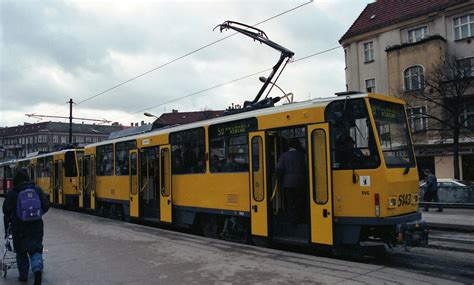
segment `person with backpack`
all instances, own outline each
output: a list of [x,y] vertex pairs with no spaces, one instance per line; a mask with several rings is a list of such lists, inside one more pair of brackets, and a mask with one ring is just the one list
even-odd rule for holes
[[43,267],[43,244],[44,226],[42,217],[48,210],[50,206],[49,200],[40,187],[37,187],[30,179],[26,169],[19,169],[16,173],[13,180],[13,190],[8,192],[3,204],[4,221],[12,226],[13,244],[16,253],[16,257],[19,274],[19,281],[27,283],[30,264],[31,260],[31,269],[34,274],[34,285],[41,284]]

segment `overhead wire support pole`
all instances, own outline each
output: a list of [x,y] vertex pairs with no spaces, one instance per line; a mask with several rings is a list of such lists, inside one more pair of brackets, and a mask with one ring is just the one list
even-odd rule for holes
[[73,102],[72,98],[71,98],[68,103],[69,103],[70,107],[69,122],[69,144],[72,144],[72,117],[73,119],[72,114],[72,106]]

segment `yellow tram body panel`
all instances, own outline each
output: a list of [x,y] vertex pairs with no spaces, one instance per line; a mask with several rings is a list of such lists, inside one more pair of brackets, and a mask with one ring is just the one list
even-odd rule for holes
[[46,195],[50,195],[51,193],[51,184],[50,177],[44,177],[40,178],[37,178],[36,181],[36,185],[40,187]]
[[127,201],[129,200],[128,195],[129,197],[129,176],[96,176],[96,197],[100,199],[120,200]]
[[[418,194],[418,175],[416,169],[411,169],[407,175],[403,175],[403,169],[387,169],[383,166],[373,170],[355,170],[357,182],[353,183],[353,170],[343,170],[333,171],[333,178],[334,212],[335,217],[341,216],[346,217],[383,217],[395,216],[418,211],[418,204],[413,202],[413,198]],[[375,204],[375,194],[379,194],[380,214],[377,216]],[[411,195],[410,203],[399,203],[399,198],[406,199],[402,196]],[[389,198],[396,198],[396,207],[390,207],[389,202]],[[365,182],[369,185],[364,185],[363,179],[369,179]]]
[[236,211],[249,211],[250,204],[249,199],[249,177],[247,173],[227,173],[211,174],[172,175],[173,204],[177,206],[184,206]]

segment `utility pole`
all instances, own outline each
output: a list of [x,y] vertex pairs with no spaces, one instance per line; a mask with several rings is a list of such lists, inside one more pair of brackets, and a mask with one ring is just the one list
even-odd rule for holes
[[72,109],[73,99],[71,98],[68,103],[69,103],[70,107],[69,122],[69,144],[72,144],[72,118],[73,120],[72,113]]
[[69,119],[69,145],[72,145],[72,140],[73,142],[72,135],[73,137],[72,130],[72,120],[92,121],[104,123],[108,123],[112,122],[105,119],[99,120],[101,119],[93,119],[76,117],[76,118],[72,116],[72,111],[73,99],[71,98],[67,103],[69,104],[70,110],[69,115],[68,117],[62,116],[46,115],[34,114],[36,113],[28,114],[24,114],[28,117],[41,118],[54,118],[65,119]]

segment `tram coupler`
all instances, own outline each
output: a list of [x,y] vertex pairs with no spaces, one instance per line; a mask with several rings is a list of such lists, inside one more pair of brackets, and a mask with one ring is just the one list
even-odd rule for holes
[[406,250],[408,250],[408,247],[414,247],[419,246],[423,247],[428,245],[429,228],[428,224],[424,221],[418,221],[402,224],[397,225],[398,243],[404,245]]

